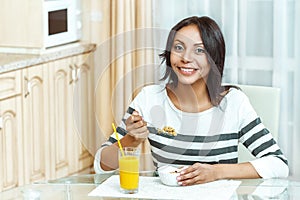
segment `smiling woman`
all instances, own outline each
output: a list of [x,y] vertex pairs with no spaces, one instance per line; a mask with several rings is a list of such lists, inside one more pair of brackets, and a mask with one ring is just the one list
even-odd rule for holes
[[[167,84],[146,86],[142,90],[130,104],[117,129],[118,135],[123,147],[135,147],[140,145],[143,141],[148,140],[151,146],[151,152],[154,165],[158,167],[169,165],[176,167],[186,166],[181,172],[177,179],[179,185],[190,185],[203,183],[221,179],[286,177],[288,173],[287,161],[271,134],[263,124],[244,93],[234,87],[225,87],[221,86],[225,54],[225,45],[222,33],[215,21],[208,17],[195,17],[187,18],[181,21],[172,28],[169,34],[165,51],[160,55],[166,63],[166,71],[163,79],[168,80]],[[94,166],[97,173],[118,169],[117,154],[118,147],[114,133],[102,146],[95,155]],[[238,143],[243,143],[257,159],[250,162],[238,163]],[[155,133],[155,127],[160,128],[164,126],[171,126],[178,134],[174,137],[165,137]]]
[[[300,1],[295,0],[283,1],[256,0],[238,1],[233,0],[223,1],[191,0],[173,0],[172,4],[163,1],[153,0],[153,21],[156,27],[168,29],[175,23],[186,16],[199,15],[207,15],[214,19],[220,26],[224,34],[226,42],[226,57],[223,81],[225,83],[274,87],[281,89],[280,104],[280,110],[279,133],[278,142],[288,159],[290,168],[290,176],[296,177],[300,178],[300,161],[298,153],[300,150],[300,136],[299,132],[300,128],[300,111],[300,103],[300,91],[298,87],[300,83],[300,34],[296,34],[300,32]],[[166,37],[157,37],[158,43],[161,44],[159,49],[164,48],[164,42]]]

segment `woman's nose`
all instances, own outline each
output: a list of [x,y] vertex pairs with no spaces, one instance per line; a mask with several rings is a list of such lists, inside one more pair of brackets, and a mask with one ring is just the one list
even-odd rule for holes
[[187,49],[182,56],[182,58],[183,62],[188,63],[188,62],[192,62],[192,58],[191,54]]

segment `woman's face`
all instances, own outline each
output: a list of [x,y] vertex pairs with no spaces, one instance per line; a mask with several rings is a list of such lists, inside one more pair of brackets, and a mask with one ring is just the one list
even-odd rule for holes
[[180,29],[176,34],[173,43],[171,51],[170,59],[172,68],[176,74],[178,78],[178,84],[192,84],[202,78],[206,80],[210,69],[204,49],[205,49],[198,29],[195,25],[189,25]]

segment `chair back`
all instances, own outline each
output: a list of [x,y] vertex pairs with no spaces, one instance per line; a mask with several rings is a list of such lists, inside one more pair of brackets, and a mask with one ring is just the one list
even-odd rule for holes
[[[250,102],[265,126],[271,133],[277,142],[278,136],[279,115],[280,113],[280,89],[278,88],[261,86],[245,85],[238,85],[241,89],[249,98]],[[252,160],[255,158],[242,144],[239,144],[238,149],[239,154],[238,158],[239,162],[244,162]]]

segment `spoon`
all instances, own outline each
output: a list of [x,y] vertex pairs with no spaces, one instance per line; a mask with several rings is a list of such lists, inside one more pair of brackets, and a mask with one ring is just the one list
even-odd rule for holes
[[[151,130],[152,127],[155,129],[155,134],[170,138],[172,138],[176,136],[178,134],[175,131],[175,129],[171,127],[166,126],[162,129],[158,128],[153,124],[144,120],[147,124],[148,125],[153,126],[151,127],[148,127],[151,134],[152,131]],[[132,108],[130,106],[128,109],[128,113],[131,114],[136,110]],[[165,131],[165,129],[169,129],[171,131]]]

